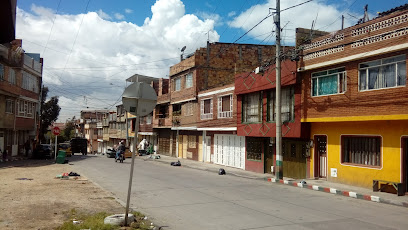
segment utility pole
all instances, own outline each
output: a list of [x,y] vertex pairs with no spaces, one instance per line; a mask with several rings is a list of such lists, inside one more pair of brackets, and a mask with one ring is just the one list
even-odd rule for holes
[[275,179],[279,180],[283,178],[283,165],[282,148],[281,115],[281,64],[280,55],[281,51],[280,38],[280,34],[281,30],[280,25],[280,0],[276,0],[276,12],[274,18],[274,22],[276,26],[276,65],[276,104],[275,108],[276,114],[276,166]]

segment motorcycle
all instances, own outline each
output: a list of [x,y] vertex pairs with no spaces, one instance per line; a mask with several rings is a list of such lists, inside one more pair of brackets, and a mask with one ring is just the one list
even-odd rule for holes
[[115,161],[116,163],[119,159],[120,164],[121,162],[122,164],[125,158],[124,153],[122,150],[118,157],[117,159],[115,156]]

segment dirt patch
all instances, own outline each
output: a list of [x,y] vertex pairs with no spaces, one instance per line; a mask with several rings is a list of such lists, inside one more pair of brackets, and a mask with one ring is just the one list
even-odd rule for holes
[[82,175],[75,180],[73,176],[68,179],[55,179],[56,176],[66,172],[68,173],[72,171],[72,166],[65,164],[54,164],[49,161],[42,161],[26,160],[26,161],[15,163],[0,163],[0,225],[0,229],[54,229],[67,220],[72,209],[85,213],[96,213],[100,212],[115,213],[124,213],[124,208],[116,201],[111,193],[107,192],[96,186]]

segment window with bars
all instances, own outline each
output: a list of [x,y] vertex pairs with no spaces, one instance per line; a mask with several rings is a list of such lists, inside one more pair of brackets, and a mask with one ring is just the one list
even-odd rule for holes
[[193,75],[192,73],[188,73],[186,76],[186,87],[184,88],[189,88],[193,86]]
[[261,92],[256,92],[254,93],[248,94],[243,96],[242,122],[247,123],[257,123],[262,121],[262,96]]
[[218,97],[218,118],[230,118],[232,117],[233,109],[233,100],[232,95],[233,94],[229,95]]
[[359,64],[359,87],[360,91],[380,89],[401,86],[406,86],[406,55],[401,55],[399,56],[391,57],[363,63]]
[[[286,88],[282,88],[281,93],[281,118],[282,122],[286,122],[293,121],[294,119],[294,88],[292,87],[288,87]],[[276,113],[275,109],[276,101],[276,91],[270,91],[268,94],[267,116],[267,121],[270,122],[275,122],[276,120]]]
[[361,165],[366,166],[381,166],[381,136],[341,136],[341,155],[342,163],[349,163]]
[[247,159],[250,160],[257,161],[261,161],[262,159],[262,152],[263,140],[262,138],[252,137],[247,137],[246,140],[246,145]]
[[213,104],[212,99],[203,99],[205,100],[201,100],[201,116],[200,116],[202,120],[207,119],[212,119],[213,117]]
[[345,93],[347,84],[346,79],[346,75],[345,66],[340,68],[328,70],[312,73],[311,84],[312,87],[311,92],[312,96],[319,96],[336,94]]
[[14,101],[9,99],[6,99],[6,107],[5,111],[6,113],[10,113],[13,114],[14,112]]
[[9,73],[8,82],[11,84],[15,85],[16,83],[16,79],[15,70],[13,68],[9,68]]

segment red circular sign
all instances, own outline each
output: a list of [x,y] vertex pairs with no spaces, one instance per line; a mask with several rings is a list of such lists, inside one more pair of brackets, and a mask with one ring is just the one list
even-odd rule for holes
[[54,135],[58,136],[60,133],[60,128],[58,127],[53,127],[52,131]]

